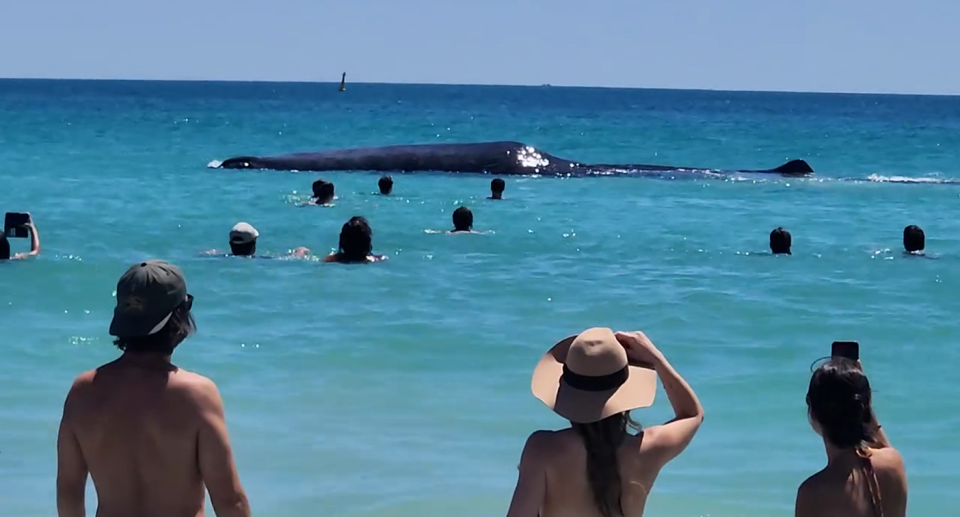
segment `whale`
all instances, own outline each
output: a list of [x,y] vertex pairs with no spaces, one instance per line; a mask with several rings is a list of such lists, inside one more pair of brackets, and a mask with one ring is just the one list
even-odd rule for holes
[[296,171],[346,171],[479,173],[499,175],[540,175],[573,176],[632,174],[693,171],[774,174],[786,176],[804,176],[814,174],[811,166],[803,159],[794,159],[772,169],[722,171],[709,168],[651,164],[588,164],[555,156],[520,142],[510,141],[492,141],[488,142],[395,145],[378,147],[361,147],[270,156],[238,156],[229,158],[212,167],[224,169],[242,169]]

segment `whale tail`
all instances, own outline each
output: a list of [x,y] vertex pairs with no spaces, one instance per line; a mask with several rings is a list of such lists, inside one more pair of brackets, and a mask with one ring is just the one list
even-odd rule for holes
[[219,168],[226,169],[249,169],[256,168],[255,166],[256,157],[244,156],[242,157],[236,157],[225,160],[220,164]]
[[799,159],[791,160],[771,171],[783,174],[792,174],[797,175],[810,174],[814,172],[812,168],[805,160]]

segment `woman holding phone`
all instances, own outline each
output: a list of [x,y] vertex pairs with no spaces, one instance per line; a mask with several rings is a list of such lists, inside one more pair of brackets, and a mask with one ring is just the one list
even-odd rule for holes
[[905,517],[907,502],[907,483],[904,465],[899,452],[891,446],[873,411],[871,387],[858,358],[859,354],[851,349],[850,342],[834,343],[834,355],[813,372],[806,398],[809,420],[812,427],[823,439],[827,457],[827,465],[802,483],[798,490],[795,509],[795,517]]
[[18,253],[11,256],[10,251],[10,244],[7,235],[6,228],[3,234],[0,234],[0,260],[15,260],[24,259],[36,256],[40,253],[40,243],[37,230],[29,213],[26,213],[26,222],[20,225],[29,231],[31,242],[31,251],[27,253]]

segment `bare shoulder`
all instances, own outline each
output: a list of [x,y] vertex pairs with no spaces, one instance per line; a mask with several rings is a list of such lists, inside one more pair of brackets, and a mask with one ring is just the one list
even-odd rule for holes
[[876,469],[885,467],[890,468],[895,468],[904,469],[904,464],[903,459],[898,450],[892,447],[886,447],[879,449],[871,449],[870,451],[871,459]]
[[906,475],[904,462],[900,453],[894,447],[886,447],[881,449],[871,449],[871,462],[877,475],[891,480],[900,479],[905,479]]
[[533,457],[541,457],[555,450],[558,440],[562,438],[562,431],[538,430],[529,435],[524,446],[524,455],[529,455]]
[[171,377],[171,387],[178,389],[201,406],[216,405],[220,404],[221,398],[217,385],[209,377],[182,369],[179,369],[177,374]]
[[798,497],[819,497],[822,490],[825,485],[825,470],[822,470],[810,476],[802,482],[798,489]]
[[83,397],[83,396],[93,384],[98,372],[97,370],[91,370],[82,373],[76,376],[69,390],[67,397],[67,404],[74,402]]
[[795,517],[809,517],[818,516],[822,510],[822,501],[829,499],[824,492],[826,486],[823,469],[815,474],[807,478],[799,487],[797,491],[795,505]]

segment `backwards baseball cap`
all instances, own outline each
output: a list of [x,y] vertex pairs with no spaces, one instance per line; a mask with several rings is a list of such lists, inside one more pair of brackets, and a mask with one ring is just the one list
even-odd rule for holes
[[142,337],[152,335],[160,331],[170,319],[175,309],[189,299],[184,275],[179,268],[162,260],[149,260],[132,266],[122,275],[117,284],[116,295],[117,303],[109,331],[111,335],[119,337]]
[[238,222],[231,230],[229,235],[231,244],[247,244],[253,242],[258,238],[259,232],[251,225],[245,222]]

